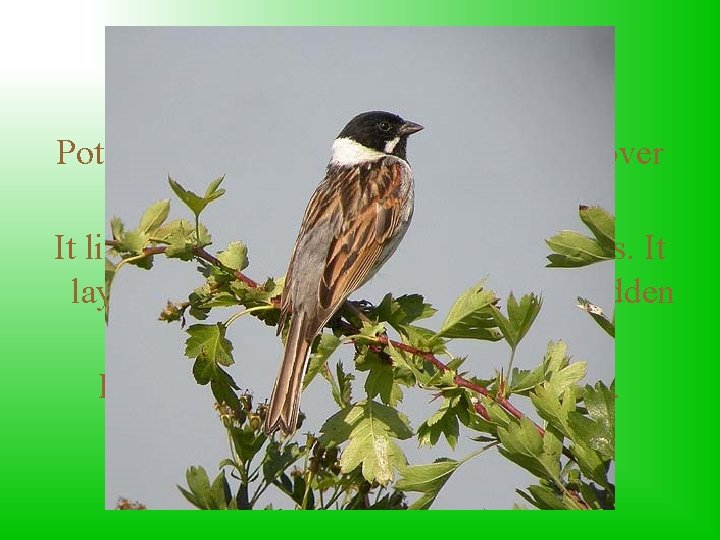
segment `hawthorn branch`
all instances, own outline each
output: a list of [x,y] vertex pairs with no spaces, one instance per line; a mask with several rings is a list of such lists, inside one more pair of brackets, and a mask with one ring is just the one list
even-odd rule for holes
[[[496,403],[516,419],[529,418],[513,405],[509,401],[505,396],[500,393],[494,395],[485,387],[472,382],[456,374],[453,381],[457,386],[462,387],[488,398]],[[391,346],[408,353],[426,360],[434,365],[439,370],[444,372],[449,370],[448,366],[429,351],[424,351],[413,346],[381,335],[377,337],[378,342],[386,346]],[[214,256],[201,247],[196,246],[192,249],[194,256],[220,268],[224,268],[223,264]],[[237,279],[252,288],[257,288],[260,284],[239,271],[233,273]],[[153,246],[144,248],[142,254],[148,256],[163,254],[167,251],[165,246]],[[477,413],[486,420],[490,421],[490,417],[485,407],[477,402],[474,406]],[[545,435],[545,430],[530,418],[530,420],[541,437]],[[105,246],[116,247],[118,240],[106,239]],[[346,324],[346,329],[355,334],[359,333],[357,329],[349,323],[342,322]],[[576,460],[568,449],[563,446],[563,454],[570,459]],[[278,307],[280,303],[280,298],[276,297],[270,300],[274,306]],[[346,301],[350,311],[354,313],[359,310]]]
[[[209,253],[203,248],[195,245],[192,249],[193,254],[198,258],[203,260],[219,268],[225,268],[224,266],[216,257]],[[142,254],[144,256],[150,256],[162,254],[166,253],[166,246],[151,246],[143,249]],[[237,279],[252,288],[257,288],[259,284],[239,271],[235,271],[234,274]],[[119,242],[113,239],[105,239],[105,245],[111,247],[117,246]]]

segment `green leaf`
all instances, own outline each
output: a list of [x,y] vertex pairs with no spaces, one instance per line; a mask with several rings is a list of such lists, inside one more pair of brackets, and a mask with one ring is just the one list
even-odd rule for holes
[[570,387],[575,385],[585,377],[587,369],[587,363],[583,361],[580,361],[571,363],[552,375],[551,381],[556,392],[560,395],[566,391]]
[[414,356],[401,350],[396,348],[389,343],[385,350],[391,358],[398,373],[409,373],[419,386],[424,387],[428,384],[431,378],[431,374],[427,371],[423,369],[422,361],[418,359]]
[[332,333],[321,333],[320,339],[318,340],[316,349],[310,358],[308,366],[303,383],[303,391],[321,371],[329,358],[342,343],[340,339]]
[[614,383],[609,389],[601,382],[597,382],[594,388],[588,384],[584,390],[583,397],[589,418],[577,412],[570,413],[569,422],[572,429],[576,434],[578,438],[585,442],[588,446],[599,453],[605,461],[614,459],[614,434],[615,406]]
[[362,326],[358,334],[359,337],[367,338],[368,342],[376,342],[377,335],[386,334],[386,326],[382,323],[374,324],[364,321]]
[[519,304],[511,291],[508,298],[507,305],[508,317],[505,317],[499,309],[495,306],[491,306],[493,317],[502,334],[512,349],[515,349],[524,336],[526,335],[538,314],[542,305],[542,298],[532,293],[522,296]]
[[568,420],[569,413],[575,410],[575,387],[571,386],[564,393],[560,393],[554,388],[553,383],[547,381],[536,387],[530,394],[530,398],[538,413],[541,417],[562,431],[566,435],[570,437],[572,433],[569,427]]
[[247,251],[247,247],[242,242],[234,241],[229,244],[226,250],[220,252],[217,257],[218,259],[223,265],[236,271],[242,271],[248,266]]
[[[221,368],[217,367],[213,370],[210,382],[213,395],[217,403],[226,405],[230,407],[235,411],[240,411],[242,407],[236,392],[239,388],[231,376]],[[196,363],[200,360],[198,359]]]
[[580,267],[607,260],[612,260],[614,257],[606,253],[601,245],[595,240],[574,231],[564,230],[546,240],[547,245],[556,253],[547,256],[549,262],[548,267]]
[[542,510],[563,510],[567,509],[566,505],[563,503],[562,496],[546,486],[533,485],[528,488],[529,494],[526,493],[521,490],[516,490],[518,494],[519,494],[532,505]]
[[615,328],[614,321],[609,320],[604,314],[603,309],[582,297],[577,298],[578,303],[577,307],[588,313],[604,331],[614,338],[615,336]]
[[484,289],[485,279],[469,289],[458,298],[450,310],[437,336],[452,338],[465,338],[495,341],[501,339],[501,335],[493,318],[491,307],[497,300],[494,292]]
[[267,483],[276,483],[281,474],[297,461],[301,454],[298,443],[292,443],[282,446],[280,442],[273,439],[268,444],[262,463],[263,477]]
[[393,298],[392,294],[388,293],[374,311],[379,321],[384,321],[389,323],[398,332],[403,333],[406,326],[415,321],[430,317],[437,312],[430,304],[424,302],[424,298],[418,294],[404,295],[397,298]]
[[397,490],[418,492],[425,494],[408,508],[410,509],[429,509],[442,488],[462,462],[451,460],[445,460],[429,464],[401,467],[399,471],[402,477],[396,484]]
[[566,366],[570,362],[566,354],[567,348],[566,342],[560,341],[554,342],[549,342],[548,344],[546,353],[543,359],[543,364],[546,380],[550,380],[553,374]]
[[105,318],[106,325],[109,318],[110,300],[110,296],[112,284],[114,280],[116,273],[116,267],[107,257],[105,260]]
[[162,232],[163,237],[167,243],[165,255],[169,258],[178,258],[185,261],[190,261],[193,257],[193,253],[194,241],[190,238],[195,228],[184,220],[178,220],[168,225],[167,229],[159,230],[155,233]]
[[536,427],[528,418],[524,417],[518,421],[509,423],[507,428],[497,427],[498,436],[503,445],[497,449],[504,456],[539,477],[560,484],[560,456],[562,449],[562,432],[552,429],[547,429],[542,437]]
[[232,498],[230,487],[225,477],[224,471],[221,471],[213,482],[208,492],[208,502],[210,509],[228,509],[228,503]]
[[228,429],[233,441],[234,446],[238,457],[243,464],[249,463],[260,450],[267,439],[267,435],[263,432],[255,431],[249,424],[245,424],[242,428],[232,427]]
[[377,354],[364,347],[362,351],[356,358],[356,366],[359,371],[369,371],[365,384],[365,389],[369,400],[380,394],[382,403],[395,407],[402,399],[403,395],[402,391],[394,378],[394,369],[391,363],[385,361]]
[[148,235],[138,230],[126,231],[122,237],[115,246],[115,250],[120,253],[141,254],[148,243],[149,239]]
[[162,225],[167,218],[169,213],[170,207],[169,199],[163,199],[150,206],[144,213],[140,221],[138,229],[141,233],[147,234],[151,234]]
[[582,205],[579,208],[579,214],[582,221],[592,232],[607,256],[613,258],[615,253],[615,218],[601,207],[595,206],[590,207]]
[[350,408],[344,409],[327,420],[321,429],[323,434],[320,438],[320,443],[324,446],[337,445],[349,439],[349,443],[342,453],[340,463],[342,472],[349,473],[361,464],[363,477],[369,482],[376,481],[382,485],[387,485],[394,477],[394,470],[406,464],[406,459],[402,451],[393,439],[407,439],[413,435],[407,417],[394,409],[373,401],[364,401]]
[[224,174],[223,176],[218,177],[211,181],[206,190],[204,198],[206,199],[213,200],[221,196],[225,193],[225,189],[218,189],[219,185],[223,182],[224,178]]
[[532,370],[520,370],[514,367],[511,378],[511,392],[518,394],[527,395],[527,392],[532,389],[545,380],[545,372],[542,365]]
[[575,385],[584,378],[587,368],[587,363],[581,361],[570,363],[570,359],[567,353],[567,345],[562,341],[556,342],[549,342],[546,353],[543,359],[544,381],[552,383],[552,385],[545,385],[545,389],[554,391],[558,397],[562,394],[569,388]]
[[225,177],[218,178],[211,182],[206,191],[205,197],[201,197],[191,191],[187,190],[181,185],[170,177],[167,178],[171,188],[178,197],[193,213],[197,218],[209,203],[220,197],[224,193],[224,189],[216,189]]
[[578,464],[583,474],[590,479],[603,486],[609,488],[610,484],[607,478],[606,469],[606,463],[602,458],[598,452],[587,446],[583,442],[571,444],[570,450],[575,457]]
[[209,509],[208,499],[210,488],[210,482],[207,474],[203,467],[199,466],[198,467],[192,466],[186,472],[186,478],[189,489],[189,492],[178,485],[178,487],[191,504],[201,509]]
[[420,425],[417,432],[418,445],[422,446],[427,444],[434,445],[438,442],[440,435],[444,435],[450,447],[454,450],[457,444],[459,435],[459,425],[458,416],[462,410],[466,408],[466,404],[463,398],[465,390],[455,388],[453,389],[444,391],[444,400],[438,411],[434,414],[425,422]]
[[225,366],[231,366],[234,362],[232,355],[233,346],[231,342],[225,338],[226,327],[220,322],[213,325],[198,324],[190,326],[187,330],[189,337],[186,341],[186,346],[185,355],[190,358],[196,358],[202,356],[218,364]]
[[119,217],[113,217],[110,222],[112,235],[113,239],[117,240],[123,237],[124,233],[124,225],[122,221]]
[[353,374],[344,372],[341,362],[338,362],[336,367],[337,383],[337,392],[333,387],[333,396],[339,407],[344,408],[349,406],[351,402],[351,392],[352,388],[351,383],[355,378]]
[[193,365],[192,371],[197,383],[201,385],[205,385],[215,378],[217,369],[217,365],[204,355],[202,355],[197,357]]
[[435,331],[415,325],[408,325],[403,327],[402,336],[404,342],[420,350],[427,351],[437,355],[442,355],[447,353],[446,346],[446,340],[436,335]]
[[189,502],[200,509],[206,510],[227,509],[228,505],[232,498],[230,487],[226,479],[223,471],[220,472],[211,485],[206,471],[201,467],[190,467],[186,472],[186,477],[189,490],[177,485],[177,487]]

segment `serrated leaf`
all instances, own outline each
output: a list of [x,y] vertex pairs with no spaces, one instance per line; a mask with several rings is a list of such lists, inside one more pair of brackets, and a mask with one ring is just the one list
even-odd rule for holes
[[555,482],[559,482],[560,464],[560,455],[562,448],[562,440],[560,432],[549,429],[545,431],[544,437],[540,435],[535,425],[527,417],[523,417],[519,421],[508,424],[507,428],[498,427],[497,432],[502,445],[498,450],[502,455],[539,477]]
[[218,189],[219,185],[223,182],[225,176],[223,175],[210,182],[206,190],[204,198],[213,200],[218,197],[225,193],[225,189]]
[[199,216],[208,204],[222,195],[224,190],[217,190],[218,185],[222,182],[223,177],[216,179],[210,183],[206,191],[206,196],[202,197],[191,191],[187,190],[181,185],[170,177],[168,177],[168,181],[171,188],[181,201],[192,211],[195,216]]
[[301,455],[298,443],[292,443],[282,446],[280,442],[272,439],[268,444],[262,463],[263,477],[268,483],[275,483],[281,474],[291,466]]
[[418,326],[412,325],[407,325],[403,327],[402,336],[404,342],[420,350],[427,351],[437,355],[442,355],[447,353],[445,344],[446,340],[440,337],[432,330]]
[[571,386],[575,385],[585,377],[587,369],[587,363],[583,361],[580,361],[571,363],[562,369],[552,375],[550,380],[553,384],[554,389],[559,395],[563,393]]
[[612,321],[605,316],[602,308],[590,302],[582,297],[577,297],[578,303],[577,307],[588,313],[602,329],[612,337],[615,338],[615,328],[614,321]]
[[550,381],[546,381],[534,389],[530,394],[531,400],[539,415],[544,419],[559,429],[566,435],[570,436],[570,431],[568,425],[568,413],[575,410],[575,398],[574,387],[570,387],[562,394],[557,392]]
[[168,181],[171,188],[178,197],[195,215],[199,215],[208,203],[204,199],[193,192],[185,189],[182,185],[177,182],[170,177],[168,177]]
[[384,360],[377,354],[365,348],[356,358],[356,366],[359,371],[369,371],[364,387],[366,391],[368,399],[372,399],[379,394],[383,403],[394,407],[402,400],[403,395],[402,391],[394,378],[394,369],[392,365]]
[[363,325],[357,335],[366,338],[371,342],[375,342],[377,335],[380,335],[386,333],[386,329],[384,324],[382,323],[373,324],[363,320]]
[[107,257],[105,260],[105,318],[106,325],[109,319],[110,299],[111,289],[116,273],[116,267]]
[[189,490],[189,492],[179,486],[178,487],[188,500],[192,504],[201,509],[208,509],[208,496],[210,488],[210,484],[208,476],[203,467],[199,466],[198,467],[192,466],[186,472],[186,479]]
[[543,438],[543,450],[540,459],[544,465],[546,470],[551,477],[556,478],[560,477],[561,464],[560,459],[563,447],[563,435],[561,431],[551,425],[546,428]]
[[188,223],[183,221],[179,221],[176,226],[169,230],[164,238],[167,243],[165,255],[169,258],[178,258],[185,261],[190,261],[193,257],[193,251],[194,243],[188,238],[194,229],[190,228]]
[[216,363],[227,367],[234,363],[232,355],[233,346],[231,342],[225,338],[226,327],[220,322],[213,325],[196,324],[191,326],[186,330],[189,336],[186,342],[186,346],[185,355],[191,358],[202,356]]
[[269,277],[263,287],[269,298],[273,298],[281,295],[283,291],[285,282],[285,276],[274,279]]
[[530,390],[534,388],[544,380],[544,370],[541,365],[533,370],[520,370],[514,367],[511,378],[511,392],[513,393],[525,395]]
[[335,350],[342,344],[341,340],[333,334],[325,332],[321,334],[316,348],[309,360],[308,366],[303,383],[303,390],[307,387],[321,370]]
[[507,307],[509,318],[515,328],[515,345],[517,345],[527,333],[535,320],[542,306],[542,297],[533,293],[524,294],[518,303],[511,291],[508,300]]
[[428,372],[421,369],[422,364],[416,363],[415,357],[396,348],[389,343],[385,350],[390,356],[394,366],[400,371],[411,374],[412,378],[416,381],[419,386],[424,387],[432,377]]
[[223,265],[236,271],[242,271],[248,266],[247,251],[247,246],[241,242],[235,241],[230,243],[226,249],[218,253],[217,258]]
[[230,491],[230,487],[225,477],[224,471],[221,471],[215,479],[209,489],[208,494],[208,505],[210,509],[227,509],[229,500],[231,500],[232,496]]
[[417,436],[419,446],[428,445],[434,445],[438,442],[440,435],[444,435],[448,443],[453,450],[455,449],[458,441],[459,433],[458,408],[464,405],[458,398],[457,392],[454,392],[446,396],[439,410],[418,427]]
[[149,238],[145,233],[137,230],[133,230],[125,232],[121,239],[117,243],[115,246],[115,250],[120,253],[140,254],[147,245]]
[[614,257],[615,251],[615,218],[605,210],[597,206],[587,207],[589,206],[579,206],[579,214],[581,219],[592,232],[607,256]]
[[546,240],[547,245],[556,253],[547,256],[549,262],[548,267],[580,267],[607,260],[612,260],[615,255],[608,255],[597,241],[580,233],[573,231],[564,230]]
[[140,221],[138,229],[141,233],[147,234],[151,234],[162,225],[167,218],[169,213],[170,207],[169,199],[163,199],[151,205],[144,213]]
[[528,418],[523,417],[516,423],[509,424],[507,429],[500,427],[498,429],[498,434],[503,445],[509,452],[517,453],[532,457],[541,456],[543,447],[543,439],[536,429],[532,422]]
[[548,343],[546,352],[543,359],[543,366],[545,378],[547,380],[551,380],[555,373],[559,371],[569,363],[569,359],[566,354],[567,346],[565,342],[561,341],[553,342],[552,341]]
[[248,424],[242,428],[232,427],[228,429],[233,441],[234,446],[238,457],[241,462],[246,464],[251,461],[260,450],[267,439],[267,435],[263,431],[258,432],[252,429]]
[[613,386],[609,389],[601,382],[597,382],[594,388],[588,384],[584,390],[583,397],[589,418],[573,411],[569,416],[569,422],[572,429],[581,440],[586,442],[589,447],[598,452],[606,460],[614,459],[614,437],[615,399]]
[[192,372],[197,383],[201,385],[206,385],[214,378],[217,368],[216,364],[204,355],[202,355],[197,357],[193,365]]
[[607,478],[606,469],[606,463],[602,458],[598,452],[582,443],[578,443],[570,445],[570,450],[574,456],[583,474],[588,478],[605,487],[609,487],[610,484]]
[[216,367],[213,371],[210,383],[212,392],[217,403],[227,405],[235,411],[241,410],[242,406],[235,390],[239,389],[231,376],[221,368]]
[[395,329],[399,332],[404,333],[404,328],[415,321],[431,317],[437,311],[429,304],[424,302],[424,298],[418,294],[405,295],[395,298],[389,293],[388,293],[374,311],[379,320],[387,322]]
[[112,235],[113,239],[117,240],[121,238],[124,234],[124,225],[122,221],[119,217],[113,217],[110,223]]
[[333,396],[335,399],[339,407],[344,408],[349,406],[352,399],[351,392],[352,388],[351,383],[355,378],[353,374],[344,372],[341,361],[336,364],[337,385],[337,394]]
[[442,488],[462,462],[451,460],[446,460],[429,464],[401,467],[400,472],[402,476],[396,484],[396,488],[403,491],[419,492],[425,494],[408,508],[410,509],[429,509]]
[[530,495],[520,490],[516,491],[534,506],[540,509],[547,510],[562,510],[567,509],[566,505],[564,504],[560,495],[556,493],[551,489],[545,486],[533,485],[528,488]]
[[348,409],[344,409],[327,420],[321,429],[323,435],[319,438],[323,446],[337,445],[349,439],[349,443],[342,453],[340,460],[341,470],[347,474],[361,464],[363,477],[370,482],[376,481],[385,486],[394,478],[394,470],[406,464],[406,459],[402,451],[393,439],[407,439],[413,435],[407,417],[394,409],[373,401],[364,401]]
[[507,318],[495,305],[491,306],[491,310],[495,322],[511,348],[515,349],[519,343],[527,333],[532,325],[540,310],[542,305],[542,298],[534,293],[530,293],[522,296],[520,302],[518,302],[511,291],[507,301]]
[[485,280],[481,280],[478,284],[464,292],[456,301],[450,310],[437,336],[451,338],[465,338],[495,341],[501,339],[501,334],[493,318],[491,307],[497,300],[494,292],[484,289]]

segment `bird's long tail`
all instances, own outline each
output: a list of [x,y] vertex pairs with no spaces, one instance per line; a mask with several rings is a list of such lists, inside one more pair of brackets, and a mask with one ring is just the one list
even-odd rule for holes
[[314,337],[309,330],[304,314],[298,313],[291,320],[282,364],[274,385],[268,406],[264,429],[266,433],[270,434],[279,428],[284,434],[291,434],[296,430],[299,411],[299,407],[303,381],[308,361],[310,347]]

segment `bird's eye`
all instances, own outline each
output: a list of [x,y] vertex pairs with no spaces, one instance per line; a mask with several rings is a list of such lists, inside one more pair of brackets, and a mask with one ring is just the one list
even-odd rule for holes
[[390,130],[390,124],[387,122],[383,121],[378,124],[379,129],[386,132]]

